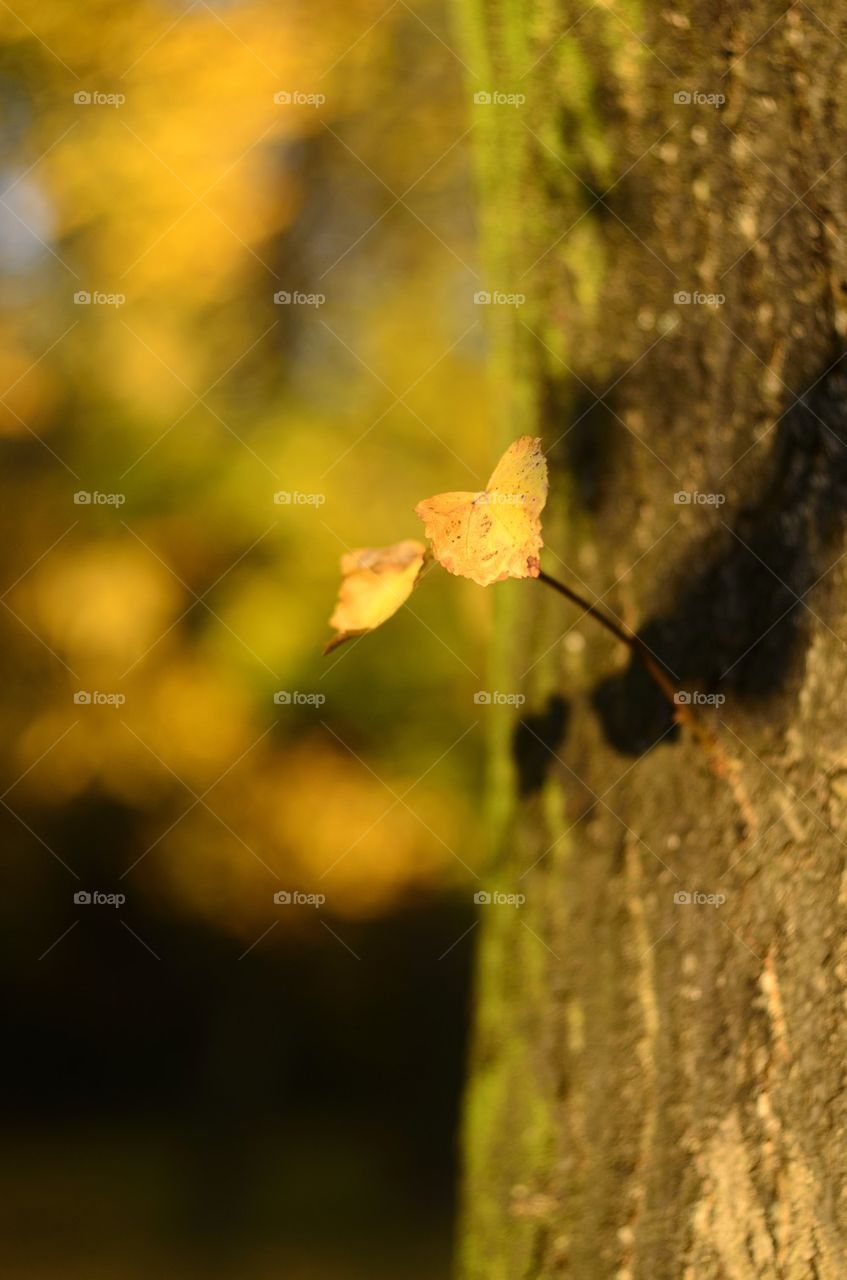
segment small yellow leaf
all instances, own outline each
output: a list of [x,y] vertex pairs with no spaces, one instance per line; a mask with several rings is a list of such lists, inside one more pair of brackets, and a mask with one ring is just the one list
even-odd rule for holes
[[415,511],[424,523],[426,534],[431,540],[435,557],[450,573],[469,578],[483,586],[512,577],[537,577],[540,571],[539,553],[542,546],[540,515],[546,501],[548,486],[547,465],[539,439],[523,435],[510,445],[498,463],[485,490],[478,492],[454,492],[437,495],[418,504]]
[[409,539],[381,548],[363,548],[349,552],[341,557],[342,582],[337,603],[329,623],[338,632],[324,647],[324,653],[328,653],[349,638],[370,631],[384,622],[400,608],[412,592],[426,557],[425,543]]

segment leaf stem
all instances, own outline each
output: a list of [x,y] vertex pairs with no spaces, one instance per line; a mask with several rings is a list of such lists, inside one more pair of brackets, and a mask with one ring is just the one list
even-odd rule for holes
[[607,612],[590,603],[576,591],[541,570],[539,579],[583,609],[586,613],[595,619],[635,654],[665,696],[672,704],[678,714],[686,711],[687,707],[679,703],[677,696],[678,691],[647,647],[637,634],[620,624]]
[[[641,638],[603,609],[593,605],[575,590],[541,570],[538,579],[581,608],[588,615],[597,621],[618,640],[626,645],[642,664],[655,683],[674,708],[674,721],[687,726],[709,758],[712,770],[717,776],[729,779],[733,786],[737,786],[736,776],[737,766],[726,758],[716,737],[701,721],[691,705],[678,699],[679,692]],[[746,817],[746,809],[742,806],[749,827],[750,819]]]

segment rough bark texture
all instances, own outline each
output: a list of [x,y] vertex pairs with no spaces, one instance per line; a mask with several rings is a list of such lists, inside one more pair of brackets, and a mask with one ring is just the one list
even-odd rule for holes
[[[524,307],[490,307],[499,444],[524,431],[541,434],[551,454],[554,497],[546,521],[546,569],[597,596],[646,639],[685,690],[726,700],[701,712],[720,738],[723,773],[689,735],[673,727],[660,696],[602,631],[536,582],[492,587],[499,616],[491,687],[528,694],[523,716],[502,710],[492,732],[491,818],[498,848],[491,888],[527,895],[523,908],[482,908],[476,1029],[466,1108],[461,1280],[617,1279],[622,1280],[841,1280],[847,1273],[847,1097],[844,1093],[847,887],[846,564],[842,517],[847,506],[847,364],[839,366],[847,298],[847,7],[832,0],[787,9],[751,0],[640,10],[632,0],[456,0],[472,89],[526,94],[526,105],[475,107],[481,224],[491,288],[526,294]],[[675,304],[677,291],[725,295],[724,305]],[[679,92],[725,95],[723,107],[674,101]],[[674,503],[681,490],[725,497],[725,504]],[[722,906],[675,902],[678,892],[725,896]]]

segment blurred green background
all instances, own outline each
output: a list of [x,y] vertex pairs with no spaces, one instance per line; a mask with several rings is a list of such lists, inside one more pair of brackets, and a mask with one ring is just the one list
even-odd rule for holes
[[[434,0],[194,1],[44,0],[0,9],[0,197],[3,636],[2,822],[8,883],[3,899],[6,1152],[1,1192],[8,1277],[30,1280],[167,1277],[440,1278],[447,1274],[454,1206],[455,1134],[467,1020],[473,893],[482,856],[475,799],[480,790],[485,592],[435,573],[382,631],[321,658],[344,549],[420,536],[414,502],[441,489],[477,487],[491,470],[469,169],[470,93],[444,8]],[[277,892],[323,894],[321,906],[274,903]],[[125,895],[121,906],[74,901],[92,892]]]

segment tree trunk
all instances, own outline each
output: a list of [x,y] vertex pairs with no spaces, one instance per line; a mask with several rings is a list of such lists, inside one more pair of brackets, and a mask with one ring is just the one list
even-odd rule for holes
[[466,1105],[461,1280],[677,1280],[842,1279],[847,1273],[847,1097],[845,1090],[847,735],[843,702],[847,662],[843,517],[847,503],[847,364],[839,366],[847,300],[847,7],[832,0],[777,11],[762,0],[712,0],[685,11],[618,0],[456,0],[470,91],[525,95],[526,103],[474,105],[482,238],[490,289],[526,297],[524,305],[490,305],[498,446],[524,432],[542,435],[552,466],[543,566],[637,629],[718,742],[710,751],[682,724],[623,646],[538,581],[492,587],[497,620],[491,687],[527,695],[522,711],[492,707],[490,815],[497,846],[490,888],[526,896],[524,905],[480,907],[476,1026]]

